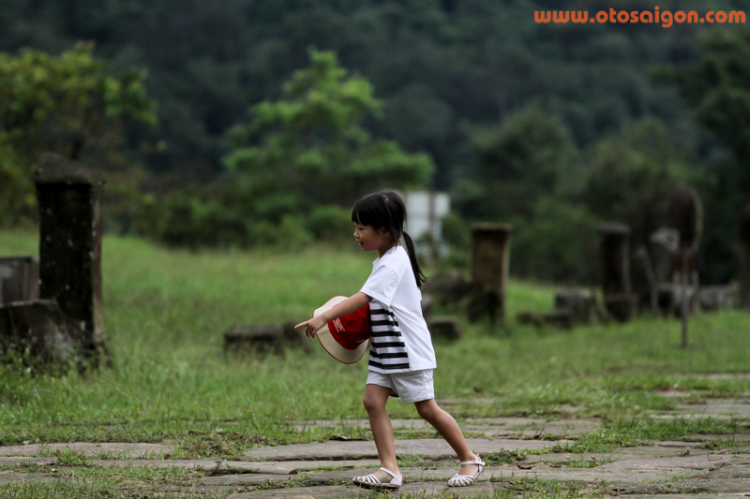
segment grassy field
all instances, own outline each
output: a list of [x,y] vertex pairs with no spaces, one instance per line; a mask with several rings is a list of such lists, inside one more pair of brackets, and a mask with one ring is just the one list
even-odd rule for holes
[[[352,248],[313,246],[300,251],[208,251],[202,252],[170,251],[138,239],[108,237],[104,239],[103,264],[106,335],[114,367],[83,375],[41,376],[0,367],[0,443],[88,441],[157,442],[168,440],[178,445],[177,457],[236,456],[257,445],[325,440],[334,435],[370,438],[366,431],[343,423],[344,419],[367,417],[361,403],[367,363],[347,366],[335,362],[311,339],[311,350],[300,348],[265,357],[224,354],[222,333],[233,323],[277,324],[307,319],[311,311],[333,295],[355,293],[369,273],[373,256]],[[437,400],[459,419],[476,416],[577,414],[604,418],[605,429],[576,442],[577,450],[592,450],[632,444],[640,439],[680,438],[697,433],[747,433],[747,422],[694,419],[653,420],[647,417],[651,410],[669,410],[675,403],[662,392],[680,390],[696,402],[705,397],[736,397],[750,393],[749,377],[715,377],[708,374],[750,372],[747,350],[750,315],[740,310],[698,315],[690,320],[690,347],[681,350],[679,321],[647,316],[624,325],[611,323],[564,330],[519,325],[513,318],[519,310],[550,311],[555,287],[511,280],[507,300],[508,323],[498,328],[486,323],[469,325],[458,310],[454,311],[464,327],[464,337],[455,343],[436,343],[439,369],[435,371]],[[4,231],[0,236],[0,256],[37,254],[37,234]],[[331,429],[298,428],[299,421],[312,419],[343,420]],[[393,417],[418,417],[412,405],[394,401],[388,405]]]

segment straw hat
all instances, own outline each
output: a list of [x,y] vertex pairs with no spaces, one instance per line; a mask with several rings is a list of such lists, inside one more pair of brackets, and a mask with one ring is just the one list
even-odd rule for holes
[[[315,334],[322,346],[334,359],[346,364],[353,364],[361,359],[367,350],[369,343],[370,331],[369,304],[354,312],[329,322]],[[322,306],[313,312],[313,318],[326,312],[348,298],[341,296],[337,296],[330,299]]]

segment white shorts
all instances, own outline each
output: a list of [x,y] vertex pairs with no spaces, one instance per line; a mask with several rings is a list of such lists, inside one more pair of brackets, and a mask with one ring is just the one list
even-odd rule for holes
[[372,384],[384,387],[390,389],[396,396],[400,397],[403,401],[413,403],[433,399],[434,395],[433,370],[432,369],[423,370],[408,372],[389,374],[378,373],[373,371],[368,371],[367,384]]

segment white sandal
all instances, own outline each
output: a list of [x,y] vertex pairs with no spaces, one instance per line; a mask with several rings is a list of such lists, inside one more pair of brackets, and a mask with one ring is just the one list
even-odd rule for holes
[[359,476],[353,479],[353,483],[362,486],[373,488],[386,488],[395,489],[401,487],[403,483],[403,475],[397,475],[385,468],[381,467],[378,471],[383,471],[392,477],[390,482],[383,482],[374,474],[370,474],[362,476]]
[[483,470],[486,463],[482,462],[480,456],[477,456],[477,459],[472,461],[461,461],[460,464],[463,465],[474,465],[478,466],[477,472],[473,475],[461,475],[457,473],[448,481],[448,486],[453,487],[462,487],[472,485],[475,481],[478,476]]

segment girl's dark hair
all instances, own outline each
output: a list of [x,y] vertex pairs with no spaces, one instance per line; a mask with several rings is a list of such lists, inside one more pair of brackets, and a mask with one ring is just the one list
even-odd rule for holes
[[417,259],[414,242],[407,232],[403,228],[407,218],[406,207],[399,195],[391,191],[381,191],[365,196],[357,202],[352,211],[352,221],[365,225],[371,225],[376,229],[385,228],[396,243],[403,236],[417,285],[421,289],[423,284],[427,280],[421,269]]

